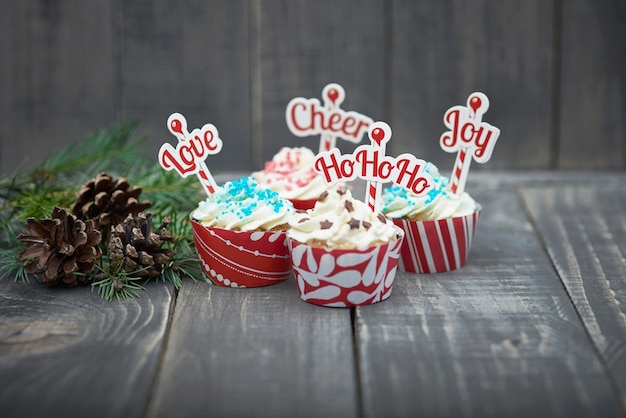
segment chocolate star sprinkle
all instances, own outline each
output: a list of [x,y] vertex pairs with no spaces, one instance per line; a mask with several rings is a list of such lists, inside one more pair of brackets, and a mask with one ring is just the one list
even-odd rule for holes
[[353,205],[352,201],[348,200],[346,200],[344,205],[347,211],[350,213],[354,211]]
[[325,221],[320,222],[320,227],[322,230],[326,229],[330,229],[333,224],[332,222],[328,220],[323,220]]
[[378,218],[382,223],[386,223],[387,222],[387,218],[381,213],[378,213],[377,218],[378,216]]
[[360,221],[357,219],[353,218],[352,217],[348,223],[348,224],[350,227],[350,229],[358,229],[360,226]]
[[322,192],[318,198],[319,201],[322,202],[325,200],[328,195],[328,191],[323,191],[325,192]]
[[307,217],[304,217],[302,218],[298,221],[298,223],[302,223],[307,221],[311,219]]
[[363,227],[367,230],[369,230],[369,229],[372,225],[372,224],[366,221],[363,221],[362,223]]
[[338,192],[337,193],[341,196],[345,195],[346,193],[346,191],[340,189],[336,191]]

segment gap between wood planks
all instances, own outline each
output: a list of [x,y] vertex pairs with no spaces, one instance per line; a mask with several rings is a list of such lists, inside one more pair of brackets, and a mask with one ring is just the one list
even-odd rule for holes
[[165,331],[163,337],[163,341],[158,356],[155,371],[150,384],[148,395],[142,416],[145,418],[156,415],[152,411],[153,400],[159,380],[167,350],[169,343],[169,339],[172,327],[173,320],[179,289],[174,288],[174,289],[170,303]]
[[352,335],[352,341],[353,357],[355,373],[355,383],[357,386],[356,390],[357,406],[357,417],[363,417],[364,415],[363,396],[360,366],[359,343],[359,339],[357,325],[356,307],[350,307],[350,319]]
[[[602,354],[591,335],[584,320],[567,287],[560,273],[554,260],[549,251],[548,246],[536,223],[531,211],[525,199],[522,189],[525,185],[517,183],[513,185],[513,190],[524,213],[542,249],[546,255],[552,268],[559,280],[573,308],[576,315],[583,327],[585,335],[589,341],[608,380],[613,393],[616,397],[624,414],[626,414],[626,405],[621,394],[618,384],[615,380]],[[555,187],[553,184],[546,187]]]

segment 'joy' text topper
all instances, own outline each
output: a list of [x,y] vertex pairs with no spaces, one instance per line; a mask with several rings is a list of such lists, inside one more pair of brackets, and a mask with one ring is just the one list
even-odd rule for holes
[[223,144],[214,125],[206,124],[201,128],[194,129],[190,134],[187,130],[187,121],[181,113],[172,113],[167,120],[168,129],[179,141],[174,149],[169,143],[164,143],[160,149],[158,157],[160,165],[166,170],[175,170],[183,177],[193,174],[197,175],[205,192],[210,195],[215,191],[217,185],[204,161],[208,155],[213,155],[220,152]]
[[421,196],[427,193],[433,186],[432,178],[425,172],[426,162],[408,153],[402,154],[397,157],[386,156],[386,143],[391,139],[391,129],[387,123],[378,121],[372,124],[368,131],[371,144],[358,146],[352,154],[340,154],[339,149],[335,148],[319,153],[314,160],[314,170],[321,175],[324,181],[331,185],[341,181],[350,181],[357,177],[367,180],[366,195],[366,202],[372,211],[378,212],[383,183],[392,182],[408,189],[417,196]]
[[447,152],[458,152],[451,177],[451,188],[453,193],[458,194],[463,193],[472,158],[479,163],[486,163],[490,158],[500,133],[499,129],[487,123],[482,121],[482,117],[489,107],[489,101],[485,93],[475,92],[469,95],[466,106],[455,105],[446,111],[443,118],[445,126],[451,129],[440,137],[440,147]]
[[345,111],[339,107],[345,98],[345,92],[342,86],[336,83],[330,83],[324,87],[322,94],[324,105],[320,104],[319,100],[315,98],[308,99],[300,97],[296,97],[289,102],[286,109],[286,120],[289,130],[295,135],[301,137],[321,134],[319,152],[328,151],[335,147],[336,137],[355,143],[361,142],[363,136],[368,130],[373,121],[371,118],[353,111]]

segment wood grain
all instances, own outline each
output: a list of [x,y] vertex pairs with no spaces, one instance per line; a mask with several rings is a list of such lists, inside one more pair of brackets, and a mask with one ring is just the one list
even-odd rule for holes
[[388,302],[357,310],[357,336],[364,416],[495,417],[549,416],[554,417],[625,416],[605,370],[582,324],[518,202],[512,187],[483,185],[473,194],[484,206],[468,263],[463,269],[452,272],[428,275],[398,274],[392,295]]
[[178,296],[166,352],[148,416],[155,417],[227,416],[232,417],[298,417],[355,416],[357,407],[356,385],[349,310],[327,309],[308,304],[299,299],[293,278],[280,284],[262,288],[240,289],[223,288],[205,283],[185,284]]
[[250,166],[250,152],[249,41],[248,0],[234,0],[226,2],[214,0],[181,3],[173,0],[133,0],[119,2],[118,28],[121,45],[119,62],[120,82],[119,116],[124,119],[137,119],[141,120],[140,131],[146,135],[146,154],[156,159],[160,146],[167,141],[175,145],[176,139],[167,131],[166,120],[172,112],[181,112],[187,119],[189,131],[210,122],[216,126],[224,145],[219,157],[208,157],[207,164],[215,173],[224,170],[247,170]]
[[[471,91],[484,90],[492,104],[484,119],[503,130],[492,160],[486,165],[475,164],[474,170],[514,169],[626,169],[626,121],[624,114],[626,91],[626,7],[622,0],[515,0],[504,2],[477,0],[356,0],[194,1],[182,3],[171,0],[93,0],[88,5],[70,0],[46,1],[26,0],[18,2],[0,2],[0,55],[0,173],[7,173],[19,167],[33,168],[46,154],[120,120],[139,119],[138,133],[146,135],[146,156],[155,156],[164,140],[175,141],[164,126],[168,115],[177,110],[186,115],[192,128],[208,122],[216,124],[226,144],[221,155],[209,164],[215,170],[258,170],[282,145],[304,145],[316,148],[317,138],[295,138],[287,129],[284,116],[285,106],[293,96],[319,97],[324,84],[338,81],[348,92],[343,107],[390,123],[394,131],[389,153],[411,152],[449,170],[455,157],[440,150],[437,140],[443,132],[442,114],[452,105],[463,104]],[[343,152],[353,150],[353,144],[339,141]]]
[[[283,146],[306,146],[317,152],[319,145],[319,136],[300,138],[290,133],[285,122],[285,109],[292,97],[320,98],[323,87],[332,81],[341,84],[347,93],[341,108],[345,110],[352,110],[367,115],[375,120],[385,120],[388,116],[384,109],[387,98],[385,72],[387,55],[386,48],[387,37],[386,30],[385,2],[381,0],[351,0],[339,2],[332,0],[317,0],[313,2],[302,0],[281,0],[261,3],[260,40],[260,69],[262,125],[261,135],[254,140],[262,142],[262,154],[255,159],[253,169],[258,169]],[[350,152],[356,147],[352,143],[338,139],[336,144],[344,152]]]
[[626,176],[621,176],[622,182],[618,185],[608,185],[604,183],[589,185],[564,185],[547,188],[529,187],[521,190],[553,263],[574,306],[602,359],[607,371],[611,376],[622,401],[626,406],[626,212]]
[[562,1],[563,15],[560,86],[560,117],[559,121],[560,137],[558,161],[560,169],[626,169],[626,120],[623,116],[626,112],[626,59],[626,4],[619,0],[568,0]]
[[112,77],[111,8],[110,1],[100,0],[87,3],[68,0],[61,0],[52,2],[33,1],[13,2],[1,2],[0,12],[3,25],[0,46],[0,161],[0,172],[6,173],[21,167],[32,168],[46,156],[75,141],[83,139],[87,134],[108,126],[114,121]]
[[[395,0],[392,7],[392,44],[390,85],[391,95],[391,124],[394,135],[389,147],[392,154],[408,152],[448,169],[452,168],[456,155],[443,152],[439,145],[439,138],[447,129],[443,123],[443,114],[452,105],[466,105],[468,95],[475,91],[483,91],[489,98],[492,105],[482,119],[500,128],[502,133],[491,161],[485,165],[474,164],[472,170],[503,168],[514,169],[549,168],[551,150],[552,38],[552,1],[536,0],[521,0],[502,2],[468,1],[459,0],[429,1]],[[527,152],[531,149],[541,149],[541,152]]]
[[161,283],[147,286],[140,298],[121,302],[106,302],[88,288],[66,289],[50,289],[38,283],[25,284],[2,280],[0,284],[0,397],[0,416],[5,418],[62,416],[67,417],[106,417],[115,416],[142,417],[146,408],[164,337],[173,289]]

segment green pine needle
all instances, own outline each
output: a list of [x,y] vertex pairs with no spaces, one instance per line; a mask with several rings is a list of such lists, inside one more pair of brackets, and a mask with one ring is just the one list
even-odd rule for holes
[[[137,122],[117,124],[109,129],[93,133],[81,141],[76,141],[43,160],[41,164],[29,171],[12,173],[0,179],[0,279],[11,276],[20,281],[29,282],[30,278],[18,256],[25,246],[15,237],[24,230],[24,220],[31,217],[39,220],[49,218],[55,206],[70,208],[81,186],[101,172],[106,172],[114,177],[126,177],[131,184],[142,188],[141,200],[149,200],[154,204],[149,210],[157,222],[168,216],[173,220],[167,228],[178,239],[173,243],[164,244],[177,251],[170,263],[156,280],[171,282],[177,290],[181,287],[184,278],[198,279],[203,275],[191,237],[189,215],[204,195],[195,178],[182,178],[173,172],[166,172],[155,161],[142,155],[142,138],[137,138],[134,134]],[[117,271],[108,264],[105,247],[98,271],[86,275],[86,281],[104,300],[120,300],[139,296],[139,292],[145,289],[139,282],[146,279],[132,276],[138,272],[129,273]]]
[[12,249],[0,249],[0,280],[13,275],[15,282],[30,283],[30,278],[28,273],[27,273],[23,262],[19,260]]
[[91,284],[92,293],[95,288],[99,296],[105,300],[111,302],[114,297],[118,300],[122,300],[139,297],[138,291],[142,291],[146,288],[136,282],[142,280],[140,277],[134,277],[125,275],[122,277],[106,277]]

